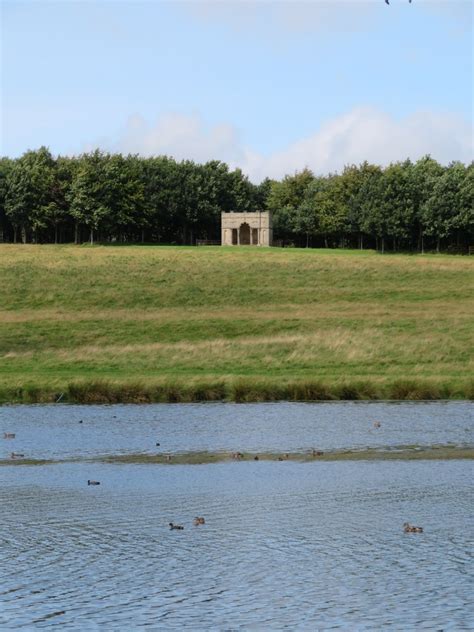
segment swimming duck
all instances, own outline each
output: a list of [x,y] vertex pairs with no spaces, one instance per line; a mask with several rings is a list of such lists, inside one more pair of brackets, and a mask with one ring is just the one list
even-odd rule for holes
[[379,421],[375,421],[373,424],[374,429],[375,428],[379,428],[381,427],[381,423]]
[[15,433],[4,432],[4,439],[14,439],[16,435],[15,434]]
[[312,451],[312,456],[314,457],[319,456],[321,456],[325,453],[322,451],[316,451],[314,448]]
[[404,528],[404,532],[407,533],[423,533],[423,528],[418,526],[410,525],[410,523],[406,522],[405,522],[403,526]]
[[89,486],[92,485],[100,485],[100,482],[95,480],[88,480],[87,483]]
[[185,528],[181,525],[175,525],[174,523],[170,522],[169,525],[171,530],[182,530]]
[[195,517],[193,521],[194,526],[196,526],[200,525],[205,524],[205,521],[204,517]]
[[20,453],[16,453],[12,452],[11,454],[11,458],[13,459],[18,458],[24,458],[25,455]]
[[259,460],[259,456],[257,454],[254,458],[255,461],[258,461]]

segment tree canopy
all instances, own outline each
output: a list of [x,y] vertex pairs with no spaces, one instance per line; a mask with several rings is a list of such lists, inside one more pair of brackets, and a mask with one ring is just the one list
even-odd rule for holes
[[219,240],[221,211],[271,210],[274,218],[274,238],[284,244],[300,246],[352,247],[415,251],[435,250],[462,251],[474,243],[474,164],[465,165],[456,161],[444,167],[428,155],[413,163],[409,160],[393,163],[384,168],[365,162],[359,165],[347,165],[341,173],[315,174],[307,168],[278,180],[266,179],[255,185],[238,169],[230,170],[227,164],[216,160],[200,164],[189,160],[179,161],[167,156],[144,158],[134,155],[109,154],[98,150],[75,157],[53,157],[45,146],[33,151],[28,151],[17,159],[0,159],[0,241],[50,243],[91,241],[129,243],[135,242],[193,244],[199,239]]

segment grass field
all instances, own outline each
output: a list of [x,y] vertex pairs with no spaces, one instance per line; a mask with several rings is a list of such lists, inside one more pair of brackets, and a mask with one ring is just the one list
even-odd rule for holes
[[62,393],[62,401],[185,401],[228,398],[240,401],[282,399],[393,399],[472,398],[474,394],[473,369],[474,257],[381,255],[366,251],[230,248],[26,246],[0,245],[0,401],[55,401]]

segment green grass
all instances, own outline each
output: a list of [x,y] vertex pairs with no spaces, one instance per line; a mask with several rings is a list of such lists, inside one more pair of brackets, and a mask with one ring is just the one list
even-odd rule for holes
[[218,399],[242,401],[345,399],[413,399],[472,398],[474,394],[473,368],[474,258],[439,255],[435,256],[378,255],[371,251],[229,248],[22,246],[0,245],[0,401],[56,401],[96,402],[200,401]]

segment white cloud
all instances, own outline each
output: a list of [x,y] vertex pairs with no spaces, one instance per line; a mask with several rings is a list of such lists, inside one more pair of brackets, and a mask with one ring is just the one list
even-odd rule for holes
[[277,178],[307,167],[320,174],[341,170],[347,164],[360,163],[365,160],[382,165],[409,157],[414,161],[428,153],[444,164],[457,159],[469,163],[473,158],[473,143],[472,128],[468,121],[457,115],[448,113],[421,112],[399,119],[374,108],[361,107],[327,121],[315,132],[269,155],[265,155],[244,144],[238,130],[230,124],[206,125],[199,115],[169,114],[161,117],[151,126],[140,115],[131,117],[116,142],[104,141],[99,144],[104,149],[147,156],[165,154],[180,160],[191,159],[200,162],[217,159],[227,162],[232,168],[239,167],[256,183],[267,176]]

